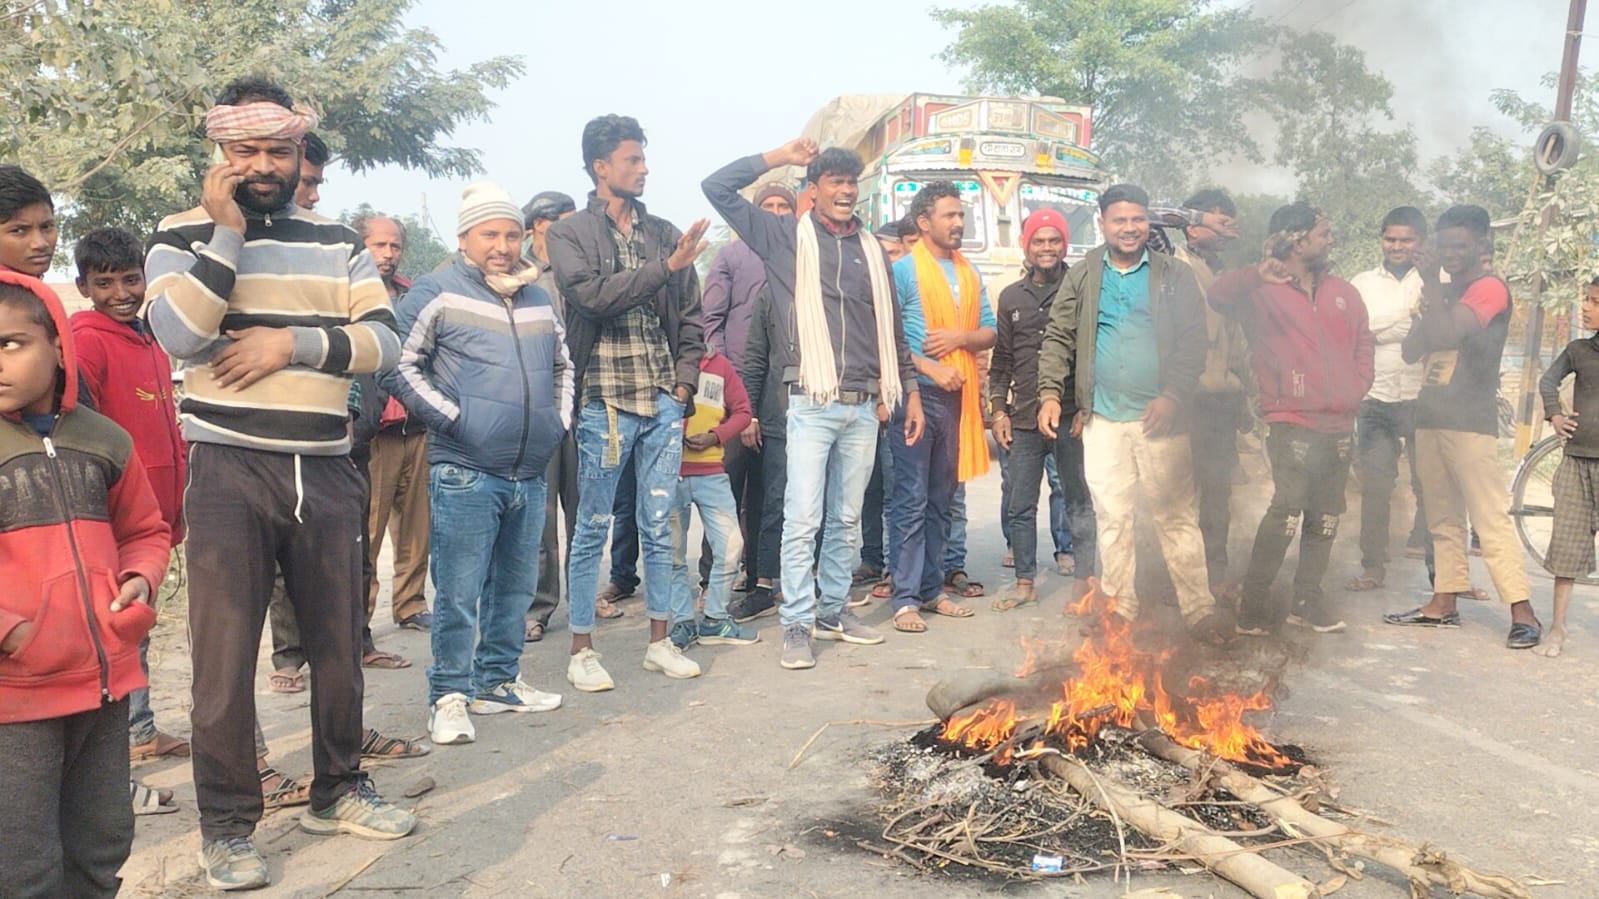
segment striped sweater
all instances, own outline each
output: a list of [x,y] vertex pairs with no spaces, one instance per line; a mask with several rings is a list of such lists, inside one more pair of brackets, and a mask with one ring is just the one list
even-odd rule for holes
[[[346,401],[351,375],[391,369],[400,357],[394,315],[377,269],[352,228],[291,205],[278,214],[263,216],[246,211],[246,233],[216,227],[201,207],[165,219],[151,238],[146,258],[146,275],[151,297],[147,314],[151,331],[171,357],[185,362],[184,397],[180,410],[185,440],[275,452],[311,455],[341,455],[349,452]],[[254,326],[288,328],[295,338],[290,364],[243,389],[220,388],[209,378],[208,360],[231,342],[224,333]]]

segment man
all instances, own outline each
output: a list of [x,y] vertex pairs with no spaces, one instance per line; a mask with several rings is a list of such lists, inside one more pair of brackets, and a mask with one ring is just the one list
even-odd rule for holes
[[313,210],[320,200],[320,187],[327,182],[324,173],[331,156],[330,147],[313,131],[305,136],[300,171],[300,180],[295,191],[295,203],[305,210]]
[[[1206,565],[1213,594],[1229,600],[1236,599],[1239,591],[1229,574],[1228,544],[1231,512],[1230,507],[1234,471],[1238,465],[1237,434],[1253,425],[1244,394],[1248,362],[1247,346],[1239,325],[1205,304],[1207,348],[1203,371],[1191,400],[1190,443],[1198,501],[1198,523],[1204,543]],[[1202,292],[1208,292],[1222,266],[1220,254],[1237,237],[1235,204],[1223,190],[1209,189],[1195,193],[1184,203],[1183,243],[1175,248],[1174,256],[1192,267]]]
[[[881,643],[884,637],[845,608],[860,541],[860,512],[879,422],[893,414],[902,420],[907,442],[914,442],[922,431],[922,409],[885,256],[854,212],[863,164],[855,153],[838,147],[822,151],[809,139],[797,138],[770,152],[733,161],[704,180],[702,188],[715,209],[764,262],[771,296],[772,367],[782,373],[777,380],[767,376],[763,391],[787,390],[786,435],[786,483],[783,511],[780,620],[785,633],[780,665],[791,670],[815,667],[811,637],[866,645]],[[778,166],[804,166],[810,210],[797,220],[759,209],[742,198],[739,191]],[[819,557],[815,540],[822,535]]]
[[476,733],[467,713],[540,712],[559,708],[561,696],[534,689],[522,680],[519,668],[526,604],[537,583],[537,559],[526,550],[543,532],[545,469],[564,435],[570,418],[572,383],[562,327],[531,268],[514,275],[522,246],[521,210],[499,186],[480,181],[465,188],[457,226],[459,250],[448,269],[423,275],[406,295],[397,313],[404,340],[399,366],[383,383],[427,427],[435,618],[431,633],[434,662],[427,670],[430,738],[438,745],[472,742]]
[[697,678],[701,669],[668,638],[672,565],[670,519],[681,460],[685,418],[691,413],[703,347],[699,283],[692,263],[707,246],[702,238],[708,223],[702,218],[682,233],[665,220],[649,215],[640,200],[646,180],[645,133],[634,118],[607,114],[586,124],[582,141],[584,167],[595,186],[584,209],[550,227],[548,248],[568,314],[568,339],[577,378],[578,415],[579,514],[568,562],[569,623],[573,634],[567,679],[579,690],[594,692],[615,688],[592,645],[596,579],[620,474],[632,460],[637,491],[637,525],[644,556],[646,605],[651,631],[642,667],[675,678]]
[[[1188,406],[1203,368],[1206,349],[1202,296],[1192,269],[1168,256],[1145,249],[1150,229],[1147,192],[1134,184],[1116,184],[1100,194],[1098,224],[1106,241],[1066,274],[1055,295],[1039,361],[1039,432],[1045,439],[1081,435],[1085,474],[1096,515],[1102,589],[1116,600],[1116,611],[1130,621],[1138,617],[1134,523],[1140,493],[1157,500],[1149,513],[1174,584],[1181,613],[1192,635],[1210,642],[1224,640],[1228,628],[1207,587],[1187,431]],[[1062,421],[1063,394],[1070,382],[1077,411],[1067,424]]]
[[[524,642],[538,642],[544,638],[550,618],[562,597],[561,584],[564,558],[559,533],[560,518],[564,513],[566,540],[564,547],[568,554],[576,527],[577,497],[577,464],[574,438],[570,428],[551,458],[545,474],[546,494],[544,528],[539,547],[539,583],[526,617]],[[521,260],[538,271],[536,285],[547,294],[557,319],[564,325],[567,316],[553,268],[549,265],[548,232],[552,224],[576,212],[575,201],[567,194],[555,191],[545,191],[537,194],[521,208],[528,241]]]
[[1341,514],[1352,451],[1355,413],[1373,378],[1373,343],[1362,298],[1348,282],[1327,272],[1333,237],[1328,218],[1306,203],[1296,203],[1275,210],[1268,224],[1267,254],[1258,265],[1241,268],[1218,278],[1209,291],[1210,304],[1242,325],[1250,347],[1262,413],[1270,428],[1267,446],[1275,491],[1258,528],[1242,590],[1237,634],[1265,636],[1283,620],[1282,612],[1271,603],[1271,589],[1297,528],[1300,532],[1300,549],[1287,623],[1323,633],[1342,631],[1346,624],[1325,601],[1322,585]]
[[[1436,230],[1436,257],[1419,265],[1423,288],[1420,308],[1403,343],[1403,359],[1423,363],[1423,380],[1415,405],[1416,457],[1436,561],[1436,576],[1431,599],[1421,607],[1384,617],[1390,624],[1435,627],[1458,627],[1457,593],[1469,591],[1467,519],[1480,539],[1483,557],[1501,601],[1510,604],[1512,624],[1505,645],[1512,650],[1538,646],[1543,630],[1530,605],[1530,586],[1509,516],[1505,482],[1496,460],[1497,411],[1495,401],[1501,359],[1512,312],[1510,293],[1504,282],[1488,270],[1484,260],[1490,257],[1489,216],[1480,206],[1453,206],[1439,217]],[[1448,284],[1441,283],[1439,269],[1451,276]]]
[[926,424],[921,440],[915,440],[902,419],[890,418],[888,436],[894,471],[888,526],[889,562],[892,568],[894,627],[904,633],[922,633],[927,629],[921,611],[956,618],[971,617],[972,611],[946,594],[944,563],[956,486],[987,472],[989,460],[982,411],[976,354],[993,346],[996,326],[985,288],[974,267],[958,252],[964,236],[964,211],[959,191],[951,182],[935,182],[922,188],[911,203],[911,215],[919,229],[920,241],[892,267],[900,301],[904,333],[917,370]]
[[57,244],[58,234],[52,199],[48,189],[35,177],[15,165],[0,165],[0,271],[7,270],[39,278],[49,271]]
[[992,428],[996,443],[1008,452],[1009,505],[1003,511],[1017,582],[1013,594],[995,601],[995,610],[1006,611],[1036,602],[1037,542],[1037,509],[1045,458],[1054,456],[1065,498],[1064,512],[1070,532],[1075,561],[1073,599],[1088,591],[1096,560],[1096,527],[1092,498],[1083,475],[1081,436],[1065,432],[1047,440],[1037,428],[1040,387],[1039,376],[1040,352],[1055,297],[1067,269],[1063,256],[1069,230],[1060,212],[1046,207],[1033,212],[1023,223],[1022,242],[1027,265],[1023,278],[1001,291],[989,379]]
[[207,136],[220,148],[222,160],[206,172],[201,206],[165,219],[151,239],[146,265],[152,298],[148,325],[169,355],[187,361],[181,410],[190,453],[187,497],[190,632],[206,636],[192,645],[194,775],[203,840],[199,858],[208,883],[223,890],[262,887],[270,880],[266,863],[251,839],[263,802],[253,742],[253,678],[262,622],[276,569],[281,568],[312,670],[313,766],[311,809],[300,819],[303,830],[391,839],[409,834],[417,818],[381,800],[360,768],[363,681],[360,666],[364,485],[350,460],[346,404],[350,373],[388,369],[400,355],[393,317],[374,266],[352,229],[294,207],[303,135],[315,124],[314,114],[295,110],[288,92],[262,77],[240,79],[225,87],[206,117]]
[[[742,383],[752,378],[746,354],[759,293],[766,285],[766,274],[759,256],[743,241],[731,241],[718,250],[708,271],[704,293],[704,315],[707,345],[730,358]],[[740,516],[746,588],[755,579],[760,548],[759,533],[764,507],[764,470],[760,446],[761,421],[757,414],[739,437],[725,445],[723,463]],[[796,198],[792,189],[773,181],[756,191],[754,205],[778,216],[793,214]],[[710,542],[702,541],[699,569],[700,584],[706,584],[711,572]]]
[[1360,542],[1362,573],[1346,584],[1350,591],[1370,591],[1384,586],[1389,553],[1391,496],[1397,480],[1397,463],[1402,451],[1408,457],[1416,511],[1407,547],[1425,550],[1425,511],[1418,480],[1415,452],[1414,401],[1421,385],[1421,366],[1404,361],[1401,345],[1411,329],[1411,314],[1419,305],[1423,285],[1415,261],[1427,233],[1427,222],[1420,211],[1409,206],[1392,209],[1383,219],[1380,230],[1383,259],[1377,268],[1359,273],[1351,280],[1366,306],[1375,346],[1373,383],[1357,414],[1357,435],[1361,488]]

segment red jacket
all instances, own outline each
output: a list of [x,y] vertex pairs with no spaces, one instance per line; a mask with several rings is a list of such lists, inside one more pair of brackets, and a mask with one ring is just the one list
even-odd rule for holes
[[1297,283],[1273,284],[1265,281],[1254,267],[1245,267],[1220,276],[1209,290],[1209,303],[1223,314],[1240,321],[1247,338],[1259,393],[1260,408],[1267,421],[1297,424],[1324,433],[1352,432],[1359,405],[1374,378],[1374,343],[1363,301],[1355,287],[1340,277],[1324,274],[1316,284],[1314,300]]
[[166,354],[147,332],[122,324],[91,308],[72,315],[70,322],[80,374],[98,411],[129,432],[160,506],[162,516],[171,531],[174,544],[183,540],[181,506],[185,480],[186,458],[172,392],[171,366]]
[[61,337],[64,390],[50,435],[43,438],[15,413],[0,418],[0,640],[26,621],[34,630],[12,655],[0,654],[0,724],[50,719],[92,710],[147,684],[137,657],[139,643],[155,621],[154,609],[140,602],[114,614],[109,609],[123,579],[141,574],[156,591],[165,573],[170,546],[169,532],[129,434],[110,420],[90,410],[76,409],[77,367],[68,320],[57,296],[40,281],[21,274],[0,271],[0,282],[24,286],[44,300]]

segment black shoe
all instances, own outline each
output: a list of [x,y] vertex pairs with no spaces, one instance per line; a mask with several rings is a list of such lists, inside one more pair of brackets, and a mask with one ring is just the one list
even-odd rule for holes
[[1541,624],[1535,623],[1512,623],[1506,642],[1506,647],[1510,649],[1529,649],[1537,646],[1541,641]]
[[1460,617],[1457,611],[1446,613],[1441,616],[1436,617],[1424,615],[1420,607],[1401,613],[1390,613],[1383,616],[1385,622],[1393,625],[1445,628],[1460,628]]
[[756,585],[752,590],[732,600],[727,606],[728,616],[738,623],[742,623],[774,613],[778,609],[770,586]]

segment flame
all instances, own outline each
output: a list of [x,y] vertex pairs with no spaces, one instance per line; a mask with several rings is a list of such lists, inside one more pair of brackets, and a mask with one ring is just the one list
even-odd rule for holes
[[[1245,713],[1270,709],[1270,701],[1263,691],[1248,695],[1226,692],[1199,676],[1191,677],[1182,696],[1167,691],[1160,675],[1170,652],[1151,653],[1137,648],[1131,638],[1132,624],[1115,612],[1115,599],[1101,594],[1096,587],[1071,606],[1070,612],[1094,622],[1095,635],[1079,644],[1071,654],[1077,670],[1061,683],[1061,696],[1052,703],[1043,721],[1043,732],[1060,738],[1072,752],[1088,746],[1107,723],[1133,729],[1142,713],[1148,716],[1163,733],[1182,745],[1225,759],[1275,769],[1295,767],[1297,763],[1270,744],[1258,731],[1243,720]],[[1002,764],[1012,759],[1017,729],[1037,716],[1018,715],[1013,699],[997,698],[971,712],[947,720],[941,736],[950,743],[981,751],[995,750],[995,760]],[[1041,641],[1023,641],[1027,654],[1022,673],[1035,671],[1046,647]]]

